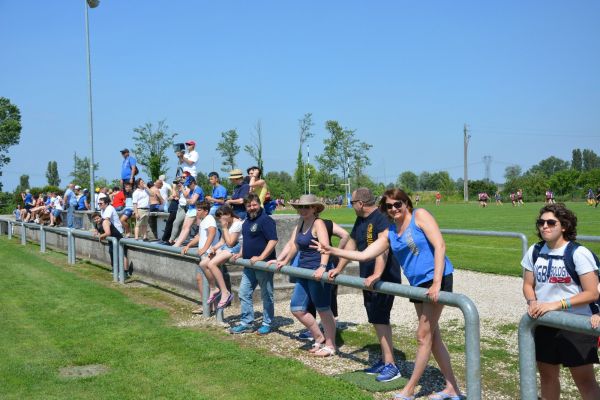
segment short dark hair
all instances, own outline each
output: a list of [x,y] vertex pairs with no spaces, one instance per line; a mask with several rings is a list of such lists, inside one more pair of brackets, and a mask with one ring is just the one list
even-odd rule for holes
[[247,169],[247,174],[249,174],[251,170],[257,169],[259,172],[259,178],[262,177],[262,169],[257,166],[252,166]]
[[237,217],[233,209],[230,205],[226,204],[217,209],[215,213],[215,218],[219,218],[225,215],[231,216],[233,217]]
[[97,212],[94,212],[91,217],[93,219],[97,218],[95,217],[100,217],[101,219],[101,214]]
[[111,204],[111,201],[109,197],[107,196],[105,196],[100,198],[99,197],[98,202],[102,202],[108,205]]
[[359,187],[361,188],[357,188],[354,192],[354,200],[363,202],[365,206],[372,206],[375,204],[376,200],[374,196],[373,195],[371,190],[365,187]]
[[245,206],[249,204],[253,201],[257,202],[260,206],[262,204],[260,198],[257,194],[253,193],[250,193],[244,198],[243,203]]
[[381,212],[387,215],[386,200],[388,198],[401,201],[407,206],[408,210],[412,213],[413,209],[412,201],[408,195],[401,189],[397,188],[393,188],[385,191],[380,201],[379,207]]
[[210,203],[204,200],[200,201],[195,203],[196,207],[199,211],[199,209],[206,211],[210,211],[211,205]]
[[220,179],[220,177],[218,173],[214,171],[213,171],[209,173],[208,176],[209,178],[214,176],[215,177],[218,179]]
[[[555,203],[557,204],[552,204],[542,207],[539,212],[538,219],[545,213],[549,212],[554,214],[554,215],[560,222],[561,226],[565,229],[562,235],[565,240],[570,241],[575,241],[577,236],[577,217],[573,212],[566,207],[564,203]],[[536,222],[536,233],[539,239],[543,239],[537,226],[537,220]]]

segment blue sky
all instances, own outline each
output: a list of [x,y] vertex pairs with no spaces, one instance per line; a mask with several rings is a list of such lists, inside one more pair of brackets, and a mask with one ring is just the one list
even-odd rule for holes
[[[94,101],[95,159],[101,164],[97,176],[118,177],[121,147],[132,147],[133,127],[164,119],[181,140],[197,140],[201,171],[220,170],[220,159],[215,150],[221,132],[237,128],[241,145],[249,144],[256,121],[262,120],[266,169],[293,172],[298,148],[298,120],[306,113],[313,113],[315,138],[311,139],[311,161],[322,150],[325,120],[337,120],[345,127],[356,130],[356,137],[373,145],[368,173],[377,181],[393,182],[402,171],[448,171],[454,179],[462,176],[463,123],[471,126],[470,178],[484,178],[483,156],[492,156],[491,179],[502,182],[505,166],[518,163],[524,170],[551,154],[570,161],[572,148],[591,148],[600,154],[600,1],[431,1],[423,2],[389,1],[370,2],[358,1],[230,1],[226,2],[101,0],[100,7],[89,11]],[[21,174],[29,174],[32,186],[44,185],[47,162],[56,159],[63,185],[68,181],[74,152],[87,157],[89,148],[84,1],[0,0],[0,36],[3,40],[0,64],[0,96],[7,97],[21,109],[23,128],[20,145],[10,148],[11,163],[3,168],[4,190],[13,190]],[[242,150],[237,161],[242,168],[254,163]]]

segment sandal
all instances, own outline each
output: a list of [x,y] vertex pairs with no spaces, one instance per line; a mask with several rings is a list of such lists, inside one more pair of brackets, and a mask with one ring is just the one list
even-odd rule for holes
[[324,342],[319,342],[321,343],[315,342],[308,351],[310,353],[315,353],[321,349],[324,346]]
[[414,400],[415,398],[415,396],[406,396],[401,394],[397,394],[395,395],[394,395],[393,399],[402,400]]
[[215,292],[209,296],[207,300],[207,304],[211,304],[221,295],[221,291],[220,290],[216,292]]
[[461,400],[461,396],[459,395],[451,395],[442,391],[433,394],[428,397],[429,400]]
[[233,293],[230,293],[224,301],[223,299],[217,304],[217,308],[220,309],[226,308],[226,307],[230,305],[234,297]]
[[317,357],[322,357],[322,358],[334,356],[336,354],[336,350],[328,346],[324,345],[322,345],[317,351],[311,354],[312,356]]

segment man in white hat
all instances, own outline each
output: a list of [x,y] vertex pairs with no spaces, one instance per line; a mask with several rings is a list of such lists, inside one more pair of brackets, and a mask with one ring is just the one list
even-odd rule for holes
[[244,205],[244,198],[247,197],[250,191],[250,186],[244,182],[242,170],[238,169],[233,169],[230,173],[229,180],[235,185],[233,193],[230,199],[229,199],[224,202],[232,206],[236,214],[243,220],[247,217],[246,208]]

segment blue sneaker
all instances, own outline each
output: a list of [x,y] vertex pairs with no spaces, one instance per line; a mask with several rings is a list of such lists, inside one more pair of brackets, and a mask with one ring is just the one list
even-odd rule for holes
[[314,340],[312,333],[311,334],[310,330],[305,330],[298,335],[298,338],[302,340],[310,340],[310,341]]
[[248,325],[240,324],[230,329],[229,332],[232,334],[237,334],[248,333],[254,331],[254,328],[250,325]]
[[390,363],[385,365],[378,376],[376,377],[376,381],[381,382],[388,382],[396,379],[402,376],[399,370],[395,364]]
[[270,326],[265,325],[261,325],[261,327],[257,330],[257,334],[260,335],[266,335],[270,333],[271,331],[271,330]]
[[363,370],[366,374],[372,375],[376,375],[380,374],[383,369],[385,365],[381,359],[374,364],[370,367]]

